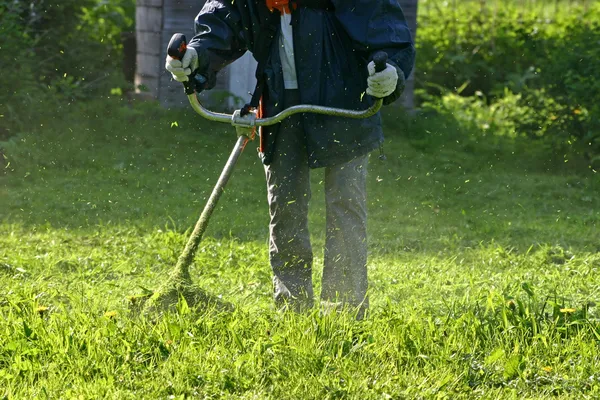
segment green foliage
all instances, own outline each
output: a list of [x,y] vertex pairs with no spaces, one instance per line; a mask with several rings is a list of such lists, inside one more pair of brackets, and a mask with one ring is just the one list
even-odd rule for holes
[[521,95],[512,94],[507,90],[504,96],[490,105],[482,93],[478,92],[473,96],[465,97],[455,93],[449,92],[440,98],[429,96],[429,101],[421,105],[426,108],[435,110],[442,114],[456,118],[467,132],[475,132],[479,135],[501,135],[513,138],[519,136],[518,129],[526,118],[535,118],[534,113],[530,108],[521,104]]
[[[597,3],[586,6],[574,4],[554,11],[551,7],[530,9],[512,4],[487,7],[471,2],[453,2],[431,9],[422,18],[419,27],[417,78],[422,99],[428,106],[454,113],[459,106],[470,107],[460,118],[473,120],[486,133],[515,136],[522,135],[534,138],[545,137],[556,151],[578,152],[587,155],[591,162],[600,161],[600,67],[600,7]],[[445,98],[440,103],[435,100],[439,95]],[[457,94],[463,97],[472,97],[468,100],[457,98]],[[491,109],[483,110],[487,104]]]
[[80,29],[86,31],[92,40],[102,42],[107,42],[113,49],[120,49],[122,45],[121,41],[122,33],[134,30],[135,16],[135,1],[129,0],[96,0],[94,3],[81,9],[82,13],[80,17],[81,25]]
[[0,76],[0,108],[6,110],[3,114],[5,131],[0,137],[9,135],[56,112],[56,107],[66,103],[108,93],[111,87],[126,86],[121,71],[122,53],[121,32],[133,29],[135,6],[134,0],[70,0],[49,2],[44,0],[24,1],[0,0],[0,67],[3,72]]
[[35,68],[33,47],[30,45],[34,40],[28,29],[24,28],[22,15],[28,11],[24,2],[0,1],[0,71],[0,107],[1,111],[0,140],[8,137],[10,132],[9,124],[17,120],[22,108],[35,94],[41,85],[33,78]]
[[[372,160],[368,177],[371,314],[359,324],[347,313],[333,314],[317,309],[301,315],[274,311],[267,241],[268,225],[263,167],[250,144],[225,191],[190,271],[195,283],[209,293],[237,305],[233,313],[210,307],[196,312],[182,297],[176,310],[151,320],[129,311],[165,281],[237,138],[233,128],[203,121],[193,112],[161,109],[158,105],[116,99],[73,103],[57,118],[1,145],[10,164],[0,182],[0,348],[0,398],[218,398],[303,399],[462,398],[597,398],[600,394],[598,347],[600,336],[597,275],[600,262],[597,234],[600,221],[600,179],[565,168],[553,171],[502,136],[478,143],[467,141],[455,119],[441,115],[406,116],[394,110],[383,116],[387,126],[386,163]],[[318,294],[326,229],[322,169],[313,171],[310,222],[315,259],[314,277]]]

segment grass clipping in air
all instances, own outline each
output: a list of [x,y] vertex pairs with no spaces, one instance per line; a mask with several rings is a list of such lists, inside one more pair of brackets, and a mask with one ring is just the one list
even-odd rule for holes
[[144,313],[148,314],[159,313],[174,310],[177,305],[180,301],[185,300],[185,302],[190,309],[200,309],[204,307],[216,307],[220,309],[227,309],[231,308],[216,296],[210,294],[203,289],[193,283],[189,277],[179,276],[174,271],[163,285],[148,298],[144,305]]
[[233,310],[233,306],[223,301],[218,297],[210,294],[198,286],[193,283],[190,275],[189,268],[193,260],[205,229],[208,222],[208,216],[203,213],[197,223],[174,269],[165,283],[157,290],[151,294],[136,297],[132,302],[134,308],[143,309],[144,314],[152,314],[175,310],[176,306],[180,301],[184,301],[190,309],[198,309],[209,307],[213,307],[223,311],[229,311]]

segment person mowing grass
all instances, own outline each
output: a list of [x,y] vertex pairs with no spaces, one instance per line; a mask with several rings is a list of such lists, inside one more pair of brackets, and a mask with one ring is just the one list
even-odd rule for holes
[[[395,0],[208,0],[194,21],[196,33],[181,61],[167,56],[166,68],[178,82],[187,82],[195,73],[203,77],[203,89],[214,88],[217,72],[249,50],[258,62],[256,73],[257,85],[250,102],[242,110],[242,114],[257,109],[265,118],[297,104],[310,104],[362,111],[373,103],[373,97],[383,98],[386,105],[398,99],[414,64],[415,49],[402,9]],[[383,136],[380,114],[361,120],[311,114],[297,114],[274,126],[261,128],[259,153],[265,169],[270,217],[269,257],[273,274],[274,300],[277,305],[295,310],[303,310],[313,306],[312,264],[313,258],[308,226],[308,207],[311,196],[309,175],[312,168],[325,168],[326,234],[321,299],[324,303],[355,308],[360,318],[368,307],[366,178],[369,153],[379,147],[382,152]],[[384,71],[376,72],[372,57],[379,50],[388,54],[388,61]]]

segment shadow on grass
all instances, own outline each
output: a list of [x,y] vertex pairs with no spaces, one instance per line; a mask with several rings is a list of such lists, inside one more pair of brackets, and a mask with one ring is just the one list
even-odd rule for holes
[[[600,199],[595,195],[600,187],[597,175],[573,167],[557,166],[556,158],[528,143],[519,143],[494,137],[484,138],[465,133],[454,119],[430,114],[410,115],[389,111],[385,116],[387,162],[371,159],[369,182],[370,245],[375,252],[415,251],[436,252],[494,242],[511,247],[527,248],[536,244],[549,244],[589,251],[599,251],[595,233],[600,219]],[[235,141],[235,134],[227,127],[202,121],[187,110],[167,111],[150,104],[132,107],[102,102],[96,105],[85,105],[46,126],[0,144],[9,166],[0,181],[0,221],[6,225],[17,225],[25,229],[66,229],[90,232],[107,227],[147,230],[165,227],[182,233],[192,226],[204,205]],[[242,241],[261,241],[267,238],[268,215],[263,171],[250,143],[212,219],[207,235],[218,238],[235,237]],[[323,244],[325,218],[321,170],[315,170],[312,177],[313,195],[310,218],[313,235],[317,244]]]

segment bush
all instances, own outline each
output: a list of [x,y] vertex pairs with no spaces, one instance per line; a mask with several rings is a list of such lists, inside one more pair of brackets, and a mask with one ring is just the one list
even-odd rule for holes
[[434,109],[440,113],[452,116],[471,132],[475,131],[484,136],[489,134],[505,136],[513,138],[518,136],[518,126],[516,121],[524,117],[530,117],[531,109],[520,105],[521,95],[511,93],[507,90],[507,94],[492,104],[488,104],[482,92],[478,92],[473,96],[465,97],[455,93],[449,92],[444,95],[439,99],[435,98],[432,102],[427,102],[423,104],[426,108]]
[[556,151],[575,150],[585,154],[592,162],[600,160],[600,66],[600,5],[593,5],[588,9],[574,5],[548,18],[543,16],[544,9],[530,10],[508,4],[498,8],[480,8],[479,4],[464,1],[452,12],[455,2],[421,16],[418,40],[419,54],[416,74],[419,97],[424,106],[455,113],[462,120],[469,120],[483,132],[514,136],[542,137],[551,142]]
[[23,15],[27,13],[26,5],[21,2],[0,1],[0,71],[0,104],[2,123],[0,127],[0,140],[5,139],[10,133],[10,123],[18,120],[18,113],[33,93],[41,87],[41,82],[34,80],[34,63],[30,61],[34,59],[34,50],[29,44],[34,42],[29,30],[23,23]]
[[45,111],[55,112],[55,106],[65,102],[88,98],[103,93],[107,94],[110,87],[125,85],[121,70],[121,51],[120,32],[133,29],[135,6],[135,0],[66,0],[51,2],[43,0],[18,1],[0,0],[0,67],[3,72],[0,76],[0,108],[7,111],[3,115],[5,131],[0,133],[0,137],[6,137],[34,121],[43,120]]

